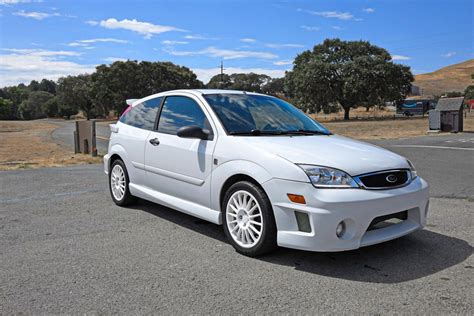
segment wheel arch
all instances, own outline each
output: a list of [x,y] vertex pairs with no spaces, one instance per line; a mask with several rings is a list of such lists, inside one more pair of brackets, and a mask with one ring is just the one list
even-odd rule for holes
[[221,207],[220,211],[221,210],[222,212],[222,204],[226,193],[230,187],[234,184],[238,182],[245,181],[247,181],[259,187],[264,191],[265,191],[258,181],[253,178],[250,176],[242,173],[238,173],[231,176],[224,182],[221,188],[219,195],[219,204]]
[[230,186],[239,181],[248,181],[260,187],[264,191],[262,184],[271,179],[272,177],[268,171],[259,165],[253,162],[244,160],[235,160],[224,163],[213,170],[211,183],[211,208],[215,210],[221,211],[221,208],[224,195]]
[[109,153],[108,153],[110,157],[108,161],[108,170],[110,170],[110,168],[113,162],[118,159],[122,160],[125,164],[128,170],[129,168],[130,162],[128,161],[128,157],[127,153],[124,148],[119,144],[115,144],[109,148]]
[[110,171],[110,168],[115,161],[117,160],[121,160],[123,161],[122,157],[119,154],[115,153],[109,158],[108,170]]

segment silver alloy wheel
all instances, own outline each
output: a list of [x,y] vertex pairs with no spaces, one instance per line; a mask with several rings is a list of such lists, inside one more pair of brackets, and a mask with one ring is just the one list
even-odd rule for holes
[[126,187],[125,180],[125,174],[123,168],[119,165],[118,164],[113,167],[111,175],[111,179],[110,184],[113,196],[117,201],[121,201],[123,198],[125,194]]
[[247,191],[239,190],[234,193],[227,202],[226,213],[227,227],[234,241],[240,246],[246,248],[250,248],[256,245],[262,236],[263,228],[263,221],[262,212],[259,203],[253,195]]

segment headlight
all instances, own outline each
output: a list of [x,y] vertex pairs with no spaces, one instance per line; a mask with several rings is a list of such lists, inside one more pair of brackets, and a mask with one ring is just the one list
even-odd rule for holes
[[411,179],[412,180],[416,178],[417,176],[417,172],[415,168],[415,167],[411,161],[407,159],[407,163],[408,163],[410,167]]
[[322,188],[357,188],[359,187],[353,178],[345,172],[337,169],[327,167],[310,165],[297,165],[302,168],[308,176],[310,180],[315,187]]

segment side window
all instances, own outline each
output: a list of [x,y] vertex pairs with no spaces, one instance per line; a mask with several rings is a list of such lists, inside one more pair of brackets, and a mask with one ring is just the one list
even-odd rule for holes
[[129,111],[120,117],[120,122],[139,128],[149,130],[153,130],[156,117],[158,110],[162,100],[162,97],[158,97],[146,101],[135,106]]
[[158,132],[169,134],[176,135],[178,130],[183,127],[193,125],[201,127],[202,129],[206,129],[212,132],[210,125],[204,113],[198,104],[193,99],[182,96],[171,96],[166,98],[160,115],[158,126]]

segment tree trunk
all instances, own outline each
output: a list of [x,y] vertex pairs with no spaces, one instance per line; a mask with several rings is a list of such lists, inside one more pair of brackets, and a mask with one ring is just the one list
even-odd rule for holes
[[349,117],[350,107],[344,107],[344,120],[349,120]]

